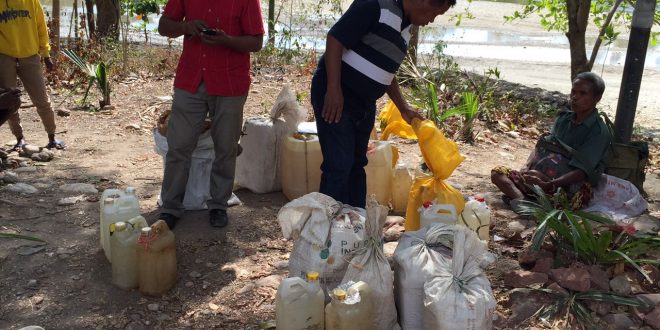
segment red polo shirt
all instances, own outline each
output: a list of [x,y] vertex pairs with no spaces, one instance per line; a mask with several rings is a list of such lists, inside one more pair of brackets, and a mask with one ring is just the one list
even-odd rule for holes
[[[209,95],[227,96],[241,96],[248,94],[250,83],[250,54],[234,51],[224,47],[210,46],[202,43],[199,37],[184,37],[183,51],[178,64],[174,86],[192,93],[196,93],[200,83],[204,81]],[[263,35],[264,31],[259,0],[169,0],[162,14],[175,21],[192,20],[203,20],[210,28],[221,29],[230,36]]]

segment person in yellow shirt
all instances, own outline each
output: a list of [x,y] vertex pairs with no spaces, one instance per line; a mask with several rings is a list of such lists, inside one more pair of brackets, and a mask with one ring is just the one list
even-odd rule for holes
[[[44,73],[41,64],[41,58],[49,71],[53,69],[53,64],[50,59],[50,48],[47,27],[42,7],[38,0],[1,0],[0,5],[0,89],[15,89],[17,85],[17,77],[20,78],[25,90],[36,107],[49,139],[46,148],[64,148],[64,142],[59,140],[55,139],[55,118],[46,88]],[[25,144],[25,140],[18,111],[8,119],[10,128],[17,141],[14,149],[20,151]]]

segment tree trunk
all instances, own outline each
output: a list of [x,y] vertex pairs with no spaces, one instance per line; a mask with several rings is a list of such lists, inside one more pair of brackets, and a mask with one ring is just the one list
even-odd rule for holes
[[411,34],[410,40],[408,46],[408,55],[410,58],[412,63],[415,65],[417,64],[417,51],[418,45],[419,31],[419,27],[415,25],[413,25],[410,30]]
[[585,35],[589,17],[591,0],[567,0],[568,28],[566,35],[569,41],[571,58],[571,81],[581,72],[591,71],[591,67],[589,64],[586,54],[586,48]]
[[275,0],[268,0],[268,38],[267,45],[272,47],[273,45],[274,47],[275,37]]
[[87,13],[86,14],[88,31],[88,35],[90,38],[94,38],[96,34],[95,22],[94,13],[94,0],[85,0],[85,4]]
[[52,31],[51,31],[53,43],[52,46],[52,52],[57,58],[60,44],[60,0],[53,0],[52,3]]
[[100,38],[107,37],[114,39],[117,39],[119,35],[119,31],[118,27],[120,15],[119,6],[119,0],[96,0],[97,12],[98,13],[97,20],[97,33]]

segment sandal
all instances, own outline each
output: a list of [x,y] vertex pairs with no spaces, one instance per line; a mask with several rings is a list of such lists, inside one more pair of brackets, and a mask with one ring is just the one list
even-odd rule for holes
[[65,149],[65,146],[66,148],[64,141],[55,139],[57,140],[50,141],[45,148],[50,149],[60,149],[58,150]]
[[22,142],[24,143],[17,143],[8,151],[12,152],[10,151],[22,152],[23,148],[25,147],[26,143]]

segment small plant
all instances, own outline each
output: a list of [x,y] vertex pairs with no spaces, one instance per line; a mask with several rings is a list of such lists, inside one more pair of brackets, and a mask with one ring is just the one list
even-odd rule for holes
[[68,49],[63,49],[62,53],[85,73],[89,81],[88,85],[83,98],[83,103],[85,103],[92,85],[96,83],[102,95],[102,99],[99,101],[100,105],[100,108],[110,104],[110,87],[107,74],[106,64],[102,61],[97,64],[91,64],[83,60],[75,51]]

